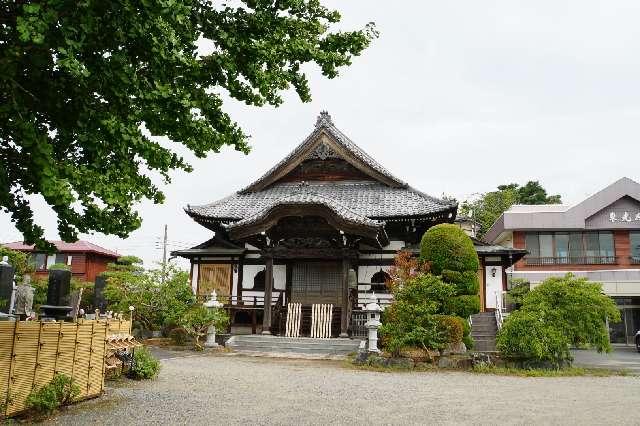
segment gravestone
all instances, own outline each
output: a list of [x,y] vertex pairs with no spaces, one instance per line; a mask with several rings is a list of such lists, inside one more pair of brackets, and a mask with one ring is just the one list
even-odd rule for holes
[[70,305],[70,289],[71,271],[65,270],[50,270],[49,275],[47,294],[47,304],[40,306],[44,317],[59,320],[68,318],[69,312],[73,309]]
[[104,295],[104,291],[106,287],[106,278],[103,274],[96,277],[94,289],[94,306],[102,312],[106,312],[106,300]]
[[13,292],[14,278],[15,269],[10,265],[3,261],[0,265],[0,312],[9,313],[11,297]]

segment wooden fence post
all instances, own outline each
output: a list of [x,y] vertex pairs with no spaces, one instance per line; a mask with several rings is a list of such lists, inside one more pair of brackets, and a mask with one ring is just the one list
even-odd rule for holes
[[15,321],[13,336],[12,343],[10,365],[7,387],[6,403],[4,415],[8,415],[8,413],[11,397],[11,390],[12,378],[15,365],[16,354],[15,353],[15,343],[20,321]]
[[60,342],[62,338],[63,333],[62,332],[62,326],[63,322],[61,320],[59,323],[58,338],[56,352],[56,357],[54,362],[53,377],[54,375],[54,378],[58,371],[57,369],[59,357],[60,357]]
[[37,373],[39,367],[39,363],[40,349],[42,345],[42,335],[43,323],[44,322],[40,321],[39,331],[37,344],[36,355],[36,359],[34,368],[33,372],[33,376],[31,388],[33,390],[35,387],[35,381]]

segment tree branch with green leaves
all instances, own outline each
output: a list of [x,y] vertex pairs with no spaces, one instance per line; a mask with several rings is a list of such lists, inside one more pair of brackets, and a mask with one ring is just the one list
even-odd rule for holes
[[[319,0],[245,0],[226,4],[202,0],[122,0],[110,1],[80,0],[26,0],[1,7],[0,32],[0,130],[0,207],[9,214],[26,241],[51,250],[43,237],[44,231],[34,218],[29,196],[41,195],[58,217],[58,232],[63,240],[75,241],[80,233],[95,231],[125,237],[141,225],[141,217],[132,207],[143,198],[160,204],[165,198],[156,181],[170,182],[170,171],[191,171],[191,165],[170,146],[160,145],[154,137],[162,136],[189,149],[199,158],[228,146],[248,154],[248,137],[224,109],[224,95],[253,106],[282,104],[281,92],[293,87],[303,102],[311,99],[309,82],[302,69],[305,64],[316,64],[326,78],[334,78],[379,35],[372,23],[356,31],[334,31],[341,14],[323,6]],[[203,45],[212,46],[207,53],[198,49]]]

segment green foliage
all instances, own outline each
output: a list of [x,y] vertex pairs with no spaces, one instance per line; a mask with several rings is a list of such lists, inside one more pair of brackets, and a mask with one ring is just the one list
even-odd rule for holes
[[479,261],[472,241],[459,226],[451,224],[439,224],[430,228],[424,235],[421,242],[421,259],[426,262],[430,262],[432,274],[440,275],[447,270],[460,272],[469,271],[477,272],[479,265]]
[[594,347],[600,352],[607,352],[611,350],[606,322],[614,323],[620,321],[620,314],[611,298],[603,294],[601,284],[589,282],[586,278],[577,278],[570,273],[562,277],[551,277],[525,295],[520,310],[514,312],[508,317],[498,335],[497,348],[507,356],[519,357],[541,365],[557,368],[570,363],[572,359],[569,350],[570,345],[578,346],[587,345]]
[[174,265],[169,264],[165,269],[155,269],[148,271],[143,270],[140,259],[133,257],[122,257],[114,264],[110,264],[105,274],[107,280],[107,284],[104,294],[108,304],[107,309],[119,312],[128,312],[129,306],[135,306],[134,316],[149,330],[159,330],[163,325],[176,324],[178,320],[196,301],[190,286],[188,273],[177,269]]
[[510,314],[504,324],[497,337],[497,349],[505,355],[524,359],[530,366],[559,368],[570,362],[571,358],[568,339],[563,335],[562,328],[543,317],[540,312],[519,310]]
[[167,337],[171,338],[172,342],[176,345],[184,345],[187,341],[188,336],[185,330],[181,327],[175,327],[170,330]]
[[72,268],[68,265],[63,263],[55,263],[53,264],[46,269],[51,270],[61,270],[70,271],[71,269]]
[[[480,285],[478,277],[479,261],[473,242],[465,232],[456,225],[448,224],[439,224],[429,229],[422,238],[421,245],[421,259],[425,262],[430,264],[433,273],[440,274],[444,282],[455,286],[455,294],[441,300],[442,307],[439,313],[465,318],[464,322],[467,323],[467,318],[480,311],[479,287]],[[463,341],[468,348],[472,348],[473,344],[470,334],[470,327],[466,326],[463,333]]]
[[472,315],[478,313],[480,310],[480,300],[478,295],[461,295],[457,296],[451,297],[444,302],[445,310],[447,313],[464,318],[468,318]]
[[473,346],[467,317],[479,311],[480,303],[478,295],[479,285],[477,273],[479,261],[471,239],[456,225],[443,224],[431,228],[424,236],[421,243],[422,265],[430,265],[432,272],[442,274],[438,276],[428,272],[426,268],[418,268],[419,264],[407,257],[406,253],[399,253],[396,257],[392,275],[392,289],[394,300],[391,306],[385,311],[380,331],[385,348],[397,356],[405,348],[416,347],[426,349],[443,349],[449,344],[455,344],[463,341],[468,348]]
[[29,255],[25,253],[15,250],[10,249],[6,247],[0,246],[0,259],[4,256],[8,256],[8,263],[15,268],[15,274],[17,282],[21,281],[24,274],[28,273],[33,272],[34,268],[32,264],[30,264],[29,259]]
[[442,334],[446,342],[454,344],[462,342],[464,329],[464,324],[466,322],[459,317],[447,315],[434,315],[433,317],[437,323],[438,332]]
[[461,216],[473,217],[474,220],[479,223],[480,227],[478,234],[481,238],[499,217],[505,211],[515,204],[557,204],[561,203],[561,195],[548,195],[545,189],[540,185],[538,181],[529,181],[523,186],[513,183],[511,184],[498,186],[497,190],[482,194],[478,199],[472,201],[468,200],[464,201],[460,207],[459,212]]
[[130,371],[130,377],[137,379],[154,379],[158,374],[161,367],[160,363],[151,353],[146,347],[141,347],[134,350],[134,360],[133,365]]
[[68,404],[80,395],[80,388],[73,382],[72,378],[63,374],[56,374],[52,381],[37,390],[32,391],[28,396],[26,402],[27,407],[40,414],[47,415],[52,413],[60,407]]
[[200,342],[200,338],[207,336],[207,331],[210,326],[214,326],[218,330],[223,330],[229,325],[229,316],[225,310],[221,309],[210,309],[200,305],[196,305],[183,314],[179,322],[182,327],[186,332],[190,336],[194,339],[195,350],[202,350],[203,348]]
[[442,349],[447,345],[450,334],[437,315],[443,313],[443,302],[453,296],[456,290],[454,285],[445,283],[437,276],[430,274],[419,274],[393,288],[394,301],[385,311],[380,332],[385,349],[398,356],[403,349],[409,347],[417,347],[425,349]]
[[514,305],[514,309],[519,309],[522,305],[525,296],[529,293],[530,289],[530,282],[525,279],[516,278],[511,280],[511,288],[507,292],[507,302]]
[[0,164],[4,164],[0,180],[0,206],[9,212],[27,242],[50,248],[43,238],[44,230],[35,223],[28,196],[39,193],[58,215],[58,232],[64,241],[76,240],[78,234],[94,231],[125,237],[142,223],[134,207],[142,198],[161,203],[165,199],[159,184],[169,183],[171,170],[192,171],[180,152],[156,141],[156,136],[180,143],[199,159],[226,146],[248,153],[247,136],[223,109],[224,97],[253,106],[278,105],[284,102],[281,93],[293,88],[305,103],[311,100],[309,84],[304,71],[310,63],[317,65],[324,76],[332,79],[378,36],[373,23],[358,31],[336,31],[341,14],[324,7],[319,0],[263,2],[245,0],[226,4],[200,0],[136,1],[123,0],[88,2],[44,0],[36,2],[9,2],[3,10],[3,24],[0,28],[0,123]]
[[459,271],[443,270],[442,275],[443,281],[455,284],[457,290],[457,294],[474,295],[479,294],[479,281],[477,271],[465,271],[461,272]]

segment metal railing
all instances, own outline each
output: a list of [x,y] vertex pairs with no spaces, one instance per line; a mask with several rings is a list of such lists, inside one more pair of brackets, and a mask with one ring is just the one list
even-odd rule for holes
[[640,256],[630,256],[629,259],[630,263],[633,264],[640,264]]
[[502,298],[501,293],[496,292],[495,294],[496,298],[496,308],[494,312],[498,329],[501,329],[504,319],[502,309]]
[[[581,256],[559,257],[536,257],[526,256],[525,261],[527,265],[535,266],[554,265],[604,265],[617,264],[617,256]],[[640,263],[640,258],[638,258],[638,262]]]

